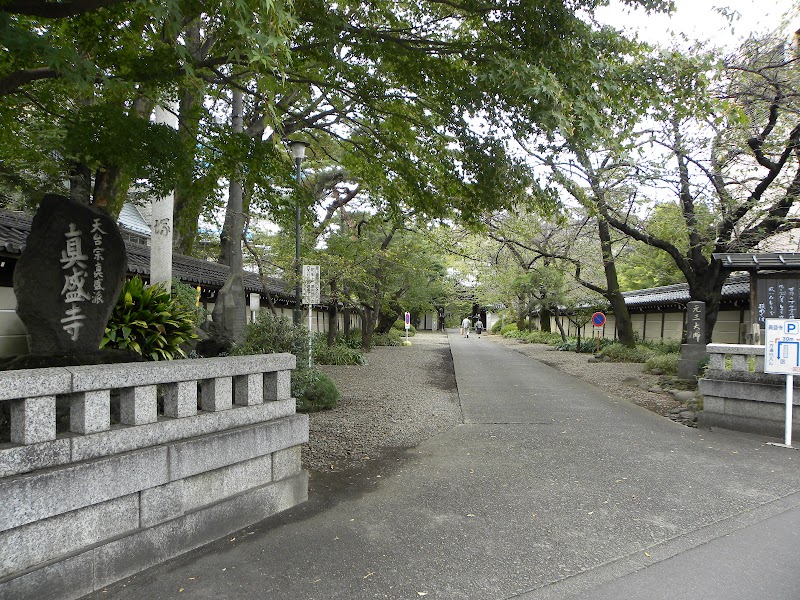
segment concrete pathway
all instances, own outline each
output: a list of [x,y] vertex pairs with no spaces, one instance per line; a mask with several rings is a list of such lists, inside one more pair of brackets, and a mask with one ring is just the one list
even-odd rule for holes
[[350,480],[331,485],[325,478],[312,480],[311,500],[302,506],[90,596],[96,598],[151,600],[160,598],[239,599],[549,599],[697,598],[702,600],[768,597],[774,600],[800,598],[800,452],[771,446],[754,438],[686,428],[607,394],[507,348],[473,336],[464,340],[456,332],[449,335],[464,418],[463,425],[353,474]]

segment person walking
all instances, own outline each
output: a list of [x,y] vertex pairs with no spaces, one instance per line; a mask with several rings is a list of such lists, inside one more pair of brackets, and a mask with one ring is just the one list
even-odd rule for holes
[[462,336],[468,338],[469,336],[469,332],[471,324],[469,317],[465,316],[461,324],[461,328]]
[[481,320],[479,316],[474,326],[476,332],[478,336],[479,339],[481,335],[484,328],[484,325]]

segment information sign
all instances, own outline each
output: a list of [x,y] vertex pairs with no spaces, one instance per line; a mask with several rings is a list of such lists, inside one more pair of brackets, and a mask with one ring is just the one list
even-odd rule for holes
[[320,265],[303,265],[302,270],[302,300],[305,305],[320,304]]
[[800,320],[786,319],[765,319],[765,373],[800,374]]
[[410,330],[411,322],[411,316],[409,312],[405,312],[405,328],[406,330]]

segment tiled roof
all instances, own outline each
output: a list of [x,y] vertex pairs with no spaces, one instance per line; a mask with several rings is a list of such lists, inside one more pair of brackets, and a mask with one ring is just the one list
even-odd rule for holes
[[800,253],[716,253],[712,256],[721,261],[724,268],[731,270],[747,270],[800,268]]
[[[229,268],[224,265],[173,253],[173,270],[176,278],[186,283],[217,289],[221,288],[227,279]],[[22,213],[0,210],[0,252],[4,251],[11,255],[20,255],[24,249],[27,236],[30,231],[32,218]],[[150,247],[130,241],[125,241],[128,258],[128,272],[147,277],[150,272]],[[288,298],[293,296],[293,292],[281,280],[269,278],[266,283],[267,291],[274,296]],[[244,288],[247,293],[260,293],[263,287],[257,274],[245,270],[244,277]]]
[[[684,304],[690,301],[688,285],[684,283],[622,293],[625,298],[626,307],[639,307],[669,304]],[[722,296],[723,300],[744,299],[749,298],[750,287],[748,274],[729,277],[722,289]]]

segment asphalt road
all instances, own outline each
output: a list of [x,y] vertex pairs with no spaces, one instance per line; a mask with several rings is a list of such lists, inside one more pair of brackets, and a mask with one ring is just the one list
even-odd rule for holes
[[505,347],[475,337],[461,338],[456,330],[450,337],[464,423],[448,432],[340,479],[312,478],[309,503],[89,596],[125,600],[152,600],[162,598],[225,599],[519,599],[694,598],[706,600],[743,598],[800,599],[800,558],[798,536],[800,513],[800,452],[768,445],[761,439],[687,428],[605,393]]

